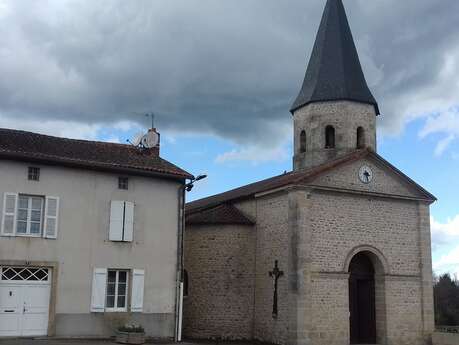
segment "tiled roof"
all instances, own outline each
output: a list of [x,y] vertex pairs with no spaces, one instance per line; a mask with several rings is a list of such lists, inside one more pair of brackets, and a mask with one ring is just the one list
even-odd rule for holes
[[328,0],[323,15],[312,52],[302,88],[291,109],[292,113],[298,109],[310,103],[326,101],[343,100],[355,101],[374,105],[377,114],[379,114],[378,105],[368,86],[364,76],[346,15],[342,0]]
[[371,156],[398,174],[411,185],[418,190],[424,200],[433,202],[436,198],[400,171],[370,149],[360,149],[321,165],[308,170],[296,171],[287,173],[264,180],[247,185],[219,194],[188,203],[186,207],[188,212],[195,212],[209,208],[224,203],[236,201],[255,197],[256,194],[270,191],[291,185],[300,184],[306,184],[321,174],[333,169],[341,165],[355,161],[367,156]]
[[137,175],[152,176],[160,175],[178,179],[191,178],[192,175],[160,157],[157,150],[142,151],[131,145],[92,141],[69,139],[10,129],[0,129],[0,158],[6,159],[35,162],[45,164],[73,167],[94,170],[99,170]]
[[224,203],[215,207],[207,209],[201,212],[191,213],[186,215],[186,225],[218,224],[222,225],[225,224],[254,225],[253,221],[251,220],[235,207],[229,204]]

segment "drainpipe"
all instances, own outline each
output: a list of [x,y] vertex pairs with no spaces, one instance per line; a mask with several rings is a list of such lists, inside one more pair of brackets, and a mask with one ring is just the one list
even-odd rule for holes
[[184,240],[185,218],[185,191],[190,192],[194,186],[195,182],[205,179],[208,175],[198,175],[197,177],[193,177],[187,184],[185,180],[178,190],[178,203],[179,208],[178,223],[178,232],[177,255],[177,273],[176,296],[176,306],[175,310],[176,314],[175,327],[175,341],[179,343],[182,339],[183,304],[183,294],[184,262]]
[[177,247],[177,265],[176,288],[175,326],[175,335],[174,339],[177,343],[181,341],[182,333],[183,291],[183,242],[184,238],[185,198],[185,192],[186,184],[185,182],[178,188],[178,224]]

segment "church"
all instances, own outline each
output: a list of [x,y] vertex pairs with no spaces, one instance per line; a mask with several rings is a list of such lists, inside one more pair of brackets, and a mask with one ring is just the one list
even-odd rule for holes
[[429,344],[434,327],[430,224],[429,208],[436,198],[377,153],[376,119],[380,114],[378,104],[366,82],[343,5],[342,0],[327,0],[323,15],[301,89],[291,108],[294,126],[293,171],[190,203],[186,207],[185,262],[184,335],[191,338],[257,340],[270,343],[292,345],[347,345],[352,344],[419,345]]

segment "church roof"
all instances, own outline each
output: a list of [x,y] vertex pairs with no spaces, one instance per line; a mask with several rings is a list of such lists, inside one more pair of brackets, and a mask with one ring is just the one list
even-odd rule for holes
[[292,185],[306,185],[320,175],[336,168],[344,164],[352,162],[370,156],[393,171],[404,179],[410,185],[417,190],[422,197],[419,198],[429,202],[436,201],[435,197],[376,153],[370,149],[359,149],[321,165],[310,169],[290,172],[244,186],[219,194],[191,202],[186,205],[186,211],[192,213],[202,211],[224,203],[236,202],[242,200],[253,198],[258,194],[271,191]]
[[327,0],[323,15],[309,62],[301,91],[291,108],[292,113],[298,109],[310,103],[316,102],[340,100],[347,100],[370,104],[374,105],[376,113],[380,113],[377,103],[366,82],[343,5],[342,0]]
[[201,212],[190,213],[186,215],[186,225],[218,224],[222,225],[227,224],[252,225],[255,223],[242,213],[242,212],[232,205],[224,203],[212,208],[207,209]]

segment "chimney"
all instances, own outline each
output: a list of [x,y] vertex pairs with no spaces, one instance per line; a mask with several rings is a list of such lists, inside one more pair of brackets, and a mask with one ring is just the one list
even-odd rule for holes
[[[157,141],[156,145],[153,147],[147,149],[147,152],[152,155],[156,155],[159,156],[160,152],[160,134],[157,130],[156,128],[151,128],[148,130],[148,134],[153,133],[156,135]],[[154,137],[153,135],[152,137]]]

